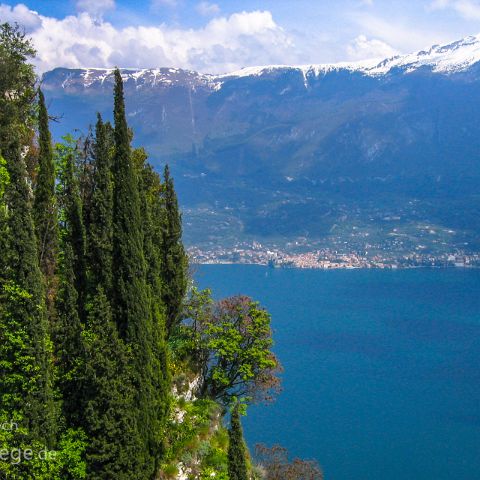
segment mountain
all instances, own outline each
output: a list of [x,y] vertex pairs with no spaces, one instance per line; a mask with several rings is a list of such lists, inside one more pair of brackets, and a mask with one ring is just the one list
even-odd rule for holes
[[[147,147],[154,164],[171,163],[184,209],[187,242],[194,244],[226,245],[238,239],[257,240],[265,243],[317,245],[340,249],[405,252],[412,251],[437,252],[480,249],[480,189],[480,35],[412,54],[393,57],[383,61],[301,66],[270,66],[247,68],[230,74],[212,75],[171,68],[123,70],[129,121],[135,133],[135,141]],[[59,68],[45,74],[42,82],[52,113],[60,117],[53,130],[56,137],[73,130],[73,125],[84,125],[83,134],[94,120],[89,112],[97,110],[110,119],[113,69],[69,69]]]

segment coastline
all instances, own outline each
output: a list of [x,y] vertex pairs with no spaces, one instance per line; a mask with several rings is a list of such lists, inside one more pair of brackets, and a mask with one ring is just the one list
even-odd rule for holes
[[392,265],[380,266],[351,266],[333,265],[328,267],[318,266],[284,265],[278,265],[272,266],[267,263],[259,262],[239,262],[219,260],[220,261],[203,261],[205,262],[192,261],[192,264],[201,266],[208,265],[217,265],[222,266],[233,265],[256,266],[264,267],[268,269],[279,270],[297,269],[298,270],[321,270],[325,271],[332,270],[404,270],[427,269],[450,270],[475,270],[480,268],[480,265],[408,265],[396,266]]

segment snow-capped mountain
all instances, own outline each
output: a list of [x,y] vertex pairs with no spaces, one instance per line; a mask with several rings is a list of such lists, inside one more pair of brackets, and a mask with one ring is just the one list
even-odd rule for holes
[[[199,205],[221,218],[228,212],[229,222],[252,234],[321,236],[356,211],[359,224],[367,224],[375,218],[394,218],[442,225],[452,231],[464,230],[480,232],[478,184],[480,179],[480,36],[472,36],[453,43],[379,61],[325,65],[253,67],[222,75],[211,75],[174,68],[144,69],[122,69],[129,121],[135,133],[135,141],[147,148],[154,163],[172,162],[182,198],[187,206]],[[43,87],[49,101],[51,113],[62,119],[53,125],[56,137],[79,128],[85,134],[97,111],[111,119],[113,69],[59,69],[44,74]],[[193,216],[192,229],[198,223]]]
[[470,36],[450,44],[433,46],[427,50],[422,50],[411,54],[394,56],[381,61],[373,60],[327,64],[293,66],[279,65],[246,68],[236,72],[215,77],[217,81],[226,78],[260,75],[277,70],[284,69],[300,70],[306,77],[310,75],[323,75],[331,72],[344,70],[352,72],[358,72],[372,76],[385,75],[395,70],[405,73],[410,73],[422,67],[438,73],[451,73],[465,71],[480,60],[480,35]]
[[[288,71],[300,73],[304,78],[305,83],[308,87],[309,79],[326,75],[333,72],[344,72],[359,73],[371,77],[382,76],[394,73],[411,73],[423,68],[436,73],[450,74],[466,71],[472,66],[480,61],[480,35],[470,36],[450,44],[433,46],[427,50],[422,50],[411,54],[394,56],[380,61],[372,60],[357,62],[292,66],[288,65],[275,65],[252,67],[248,67],[238,71],[219,75],[204,74],[187,70],[175,68],[135,69],[122,69],[124,81],[132,83],[138,88],[156,86],[164,87],[185,86],[215,90],[221,89],[225,82],[240,78],[251,77],[258,77]],[[62,88],[94,88],[105,84],[110,85],[113,81],[113,69],[86,68],[70,70],[60,69],[54,70],[61,78]],[[51,76],[51,72],[44,77],[48,80]]]

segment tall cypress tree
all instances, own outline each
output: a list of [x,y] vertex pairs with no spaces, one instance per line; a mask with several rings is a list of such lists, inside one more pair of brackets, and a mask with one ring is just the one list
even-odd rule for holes
[[231,417],[231,426],[229,432],[228,464],[228,474],[229,480],[248,480],[246,457],[246,450],[240,417],[239,407],[237,403],[234,408]]
[[32,213],[31,194],[25,165],[17,142],[13,141],[11,145],[3,151],[6,161],[9,179],[6,195],[8,214],[7,277],[2,286],[2,316],[0,326],[0,357],[1,361],[0,390],[2,409],[15,413],[26,422],[31,441],[36,440],[44,443],[50,447],[55,445],[58,419],[53,386],[53,360],[49,326],[45,306],[45,294],[42,276],[39,266],[37,244]]
[[78,407],[83,392],[81,378],[84,359],[83,345],[81,341],[82,329],[82,324],[85,320],[86,284],[86,236],[83,222],[82,205],[77,175],[75,171],[74,153],[73,148],[68,147],[61,158],[60,179],[60,197],[62,225],[61,232],[61,244],[63,253],[60,264],[60,286],[56,306],[58,317],[55,330],[55,340],[56,354],[59,371],[59,384],[63,399],[63,411],[68,425],[75,427],[81,426],[81,414]]
[[37,179],[36,184],[34,202],[34,217],[38,246],[39,261],[41,270],[46,279],[48,288],[47,297],[50,301],[53,294],[52,290],[58,250],[58,224],[57,211],[55,197],[55,170],[54,166],[52,145],[48,122],[48,114],[43,93],[39,89],[39,112],[38,116],[39,126],[39,146]]
[[144,456],[143,478],[148,479],[153,477],[158,467],[161,453],[159,439],[165,419],[162,414],[165,410],[164,403],[164,373],[159,368],[159,363],[156,357],[158,341],[152,309],[152,301],[146,278],[146,269],[143,244],[142,220],[140,210],[139,184],[132,158],[129,133],[126,120],[122,79],[118,68],[115,72],[115,105],[114,109],[115,129],[115,153],[113,161],[114,191],[113,277],[114,281],[113,298],[113,312],[121,335],[131,347],[134,355],[133,368],[134,381],[137,391],[136,408],[138,412],[138,423],[143,441],[140,453]]
[[170,335],[178,324],[181,312],[182,306],[188,283],[188,258],[185,252],[182,242],[182,230],[181,215],[179,210],[178,201],[174,187],[173,179],[171,178],[168,165],[166,165],[164,172],[164,199],[165,205],[164,222],[162,240],[162,250],[163,254],[162,269],[162,277],[164,284],[163,293],[162,297],[167,310],[167,335]]
[[122,339],[119,337],[108,300],[100,286],[88,306],[87,324],[83,336],[86,363],[82,381],[85,395],[82,402],[83,426],[89,438],[87,453],[88,478],[92,480],[107,480],[114,479],[125,480],[146,478],[143,469],[143,459],[139,447],[142,443],[135,413],[136,394],[132,377],[131,352]]
[[[166,339],[166,310],[162,300],[163,287],[161,266],[162,262],[161,246],[163,201],[161,195],[162,187],[160,177],[148,163],[146,154],[143,149],[136,149],[133,153],[134,161],[138,171],[140,199],[142,212],[142,228],[144,236],[143,247],[147,265],[146,274],[146,279],[149,292],[151,317],[149,333],[153,357],[153,370],[155,374],[152,378],[154,389],[157,393],[157,399],[155,416],[158,420],[159,426],[168,415],[169,395],[171,389],[168,362]],[[159,427],[155,442],[157,451],[156,458],[159,459],[159,453],[161,449],[163,430]]]
[[64,241],[70,245],[73,256],[74,285],[78,298],[78,310],[81,320],[84,321],[85,315],[85,306],[87,289],[86,238],[86,234],[83,217],[83,209],[78,179],[75,170],[75,162],[73,153],[66,156],[63,175],[63,201],[64,229],[63,233]]
[[113,283],[112,274],[113,230],[113,193],[112,162],[111,158],[113,143],[113,132],[109,123],[104,124],[99,113],[96,128],[96,135],[94,152],[95,156],[95,167],[93,175],[93,192],[92,197],[88,246],[89,250],[89,260],[91,275],[91,282],[94,286],[101,285],[107,294],[111,293]]
[[69,239],[65,238],[63,244],[63,257],[61,265],[60,278],[61,278],[57,305],[58,319],[56,323],[55,336],[55,347],[59,373],[59,384],[63,401],[63,412],[68,426],[81,427],[81,413],[78,408],[82,397],[83,387],[81,381],[84,358],[83,346],[81,341],[82,327],[79,314],[78,295],[75,284],[74,257],[73,249]]

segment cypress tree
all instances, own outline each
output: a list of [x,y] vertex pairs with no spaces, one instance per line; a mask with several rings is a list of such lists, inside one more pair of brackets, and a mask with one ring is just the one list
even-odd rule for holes
[[57,301],[57,310],[58,318],[55,339],[56,354],[59,372],[59,384],[63,401],[63,412],[68,425],[77,427],[81,425],[79,405],[82,395],[82,388],[81,379],[84,356],[81,339],[82,329],[78,308],[78,294],[75,285],[74,257],[72,245],[67,238],[63,246],[63,258],[61,267],[59,295]]
[[231,426],[229,432],[228,464],[228,476],[229,480],[248,480],[246,457],[246,450],[240,418],[239,406],[236,403],[231,416]]
[[73,154],[68,154],[65,160],[63,179],[63,192],[64,224],[63,233],[64,241],[69,244],[72,250],[73,258],[74,285],[78,298],[78,311],[80,316],[80,320],[84,321],[86,296],[87,292],[86,237],[86,233],[83,218],[83,209],[78,180],[75,170],[75,163]]
[[[155,442],[158,446],[156,451],[160,452],[163,432],[160,425],[168,416],[169,396],[171,388],[171,380],[169,375],[166,339],[166,325],[165,306],[162,300],[163,285],[161,276],[162,272],[161,267],[162,258],[161,249],[162,219],[163,201],[161,195],[162,188],[160,177],[147,162],[147,156],[143,149],[137,149],[133,153],[135,163],[137,167],[140,184],[139,192],[142,209],[142,227],[144,235],[143,248],[147,266],[146,275],[149,293],[151,317],[150,332],[151,345],[153,356],[153,370],[155,374],[152,379],[157,393],[157,400],[155,417],[160,421]],[[156,456],[159,459],[158,452]]]
[[46,279],[48,288],[47,297],[50,301],[53,294],[52,289],[53,278],[55,271],[58,246],[58,222],[55,195],[55,170],[54,166],[52,145],[48,122],[49,121],[43,93],[39,89],[39,112],[38,116],[39,126],[39,143],[38,168],[34,201],[34,217],[38,246],[39,261],[41,270]]
[[114,313],[121,335],[133,342],[144,341],[145,327],[148,315],[146,306],[148,302],[145,289],[145,260],[143,254],[143,239],[137,176],[132,162],[129,135],[125,114],[125,109],[123,93],[123,84],[120,73],[117,69],[115,75],[115,105],[114,109],[115,127],[115,152],[113,162],[114,188],[113,270],[115,283],[114,300]]
[[93,175],[93,190],[91,208],[89,235],[89,261],[93,286],[101,285],[107,294],[111,293],[113,283],[112,274],[113,228],[113,184],[111,168],[111,152],[113,144],[113,132],[109,123],[104,124],[99,113],[96,128],[96,137],[94,150],[95,158],[95,167]]
[[32,211],[31,192],[26,171],[25,163],[20,152],[20,146],[13,141],[9,148],[4,150],[9,180],[6,193],[8,238],[7,255],[5,260],[7,273],[2,286],[2,304],[0,328],[0,361],[1,369],[0,382],[1,408],[17,414],[26,424],[30,436],[29,441],[39,441],[51,447],[55,444],[58,418],[53,385],[53,356],[48,321],[46,314],[44,285],[38,262],[38,253]]
[[131,352],[118,334],[108,300],[100,286],[88,307],[87,323],[83,337],[86,361],[83,380],[85,395],[82,407],[83,415],[83,426],[89,438],[89,444],[87,451],[88,478],[92,480],[107,480],[114,479],[125,480],[146,478],[142,470],[142,455],[138,448],[142,443],[133,406],[136,400],[136,394],[132,380]]
[[114,194],[113,262],[112,267],[114,283],[113,296],[113,312],[121,335],[131,347],[133,352],[133,376],[137,391],[136,408],[138,412],[138,422],[143,442],[141,451],[144,455],[143,479],[152,478],[158,468],[161,450],[159,439],[163,429],[165,419],[162,414],[166,409],[164,403],[164,372],[160,371],[157,356],[158,340],[152,307],[151,293],[146,280],[146,269],[143,245],[142,221],[140,211],[139,183],[133,162],[130,146],[130,138],[126,120],[122,79],[118,68],[115,72],[115,105],[114,109],[115,129],[115,153],[113,161]]
[[62,160],[60,172],[61,189],[62,225],[61,231],[62,247],[62,256],[60,266],[60,286],[56,306],[58,317],[55,330],[55,340],[56,354],[59,371],[59,384],[63,399],[63,412],[68,425],[75,427],[81,426],[81,417],[78,406],[82,396],[82,385],[80,380],[84,359],[83,349],[81,340],[82,326],[85,316],[86,286],[86,264],[85,253],[86,237],[83,222],[82,205],[74,161],[74,153],[71,148],[67,148]]
[[162,250],[163,254],[162,269],[162,277],[164,284],[162,299],[166,307],[167,315],[167,336],[169,336],[178,324],[180,317],[182,306],[188,283],[188,258],[185,252],[182,242],[182,230],[181,215],[179,210],[178,201],[174,187],[173,179],[171,178],[168,165],[166,165],[164,171],[164,199],[165,205],[164,222],[162,240]]

